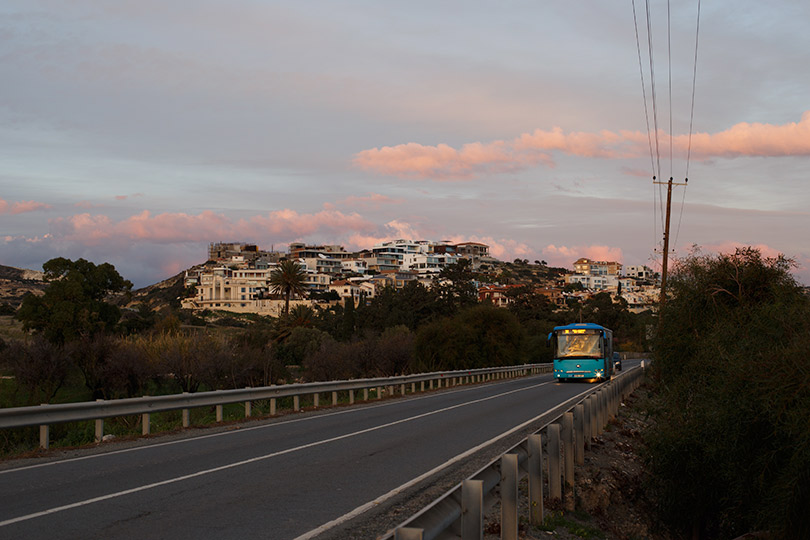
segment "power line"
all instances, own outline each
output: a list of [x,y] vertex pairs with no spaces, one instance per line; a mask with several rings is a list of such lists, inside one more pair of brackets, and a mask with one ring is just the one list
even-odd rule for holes
[[667,0],[667,30],[668,52],[668,80],[669,102],[669,147],[670,169],[670,177],[673,177],[673,135],[672,102],[672,72],[671,49],[671,27],[670,4],[670,0]]
[[695,39],[695,47],[693,73],[690,120],[688,143],[688,149],[686,165],[686,173],[685,177],[688,181],[691,152],[691,144],[693,129],[693,127],[696,80],[697,67],[700,20],[701,2],[698,0],[697,5],[697,13]]
[[[635,4],[635,0],[632,0],[633,19],[637,49],[637,54],[641,84],[644,107],[645,121],[651,165],[651,175],[654,179],[656,175],[655,164],[655,156],[653,151],[652,136],[650,129],[649,110],[644,76],[640,42],[637,19],[637,13]],[[657,230],[657,205],[654,204],[653,229],[653,245],[657,242],[658,235]],[[655,200],[656,187],[653,183],[653,200]]]
[[[696,88],[697,57],[699,37],[700,0],[698,2],[694,60],[686,170],[686,175],[683,183],[674,182],[674,139],[672,85],[672,64],[671,1],[667,0],[667,29],[668,93],[669,123],[668,128],[670,173],[668,182],[662,182],[661,173],[660,147],[652,29],[652,20],[649,0],[645,0],[647,31],[647,43],[649,58],[651,95],[655,143],[654,156],[650,134],[649,114],[644,76],[635,0],[632,0],[632,4],[637,51],[645,112],[645,116],[653,175],[653,184],[658,186],[658,202],[654,207],[654,231],[657,227],[657,215],[658,204],[662,206],[662,217],[665,221],[662,227],[664,231],[663,236],[661,302],[665,301],[665,296],[669,250],[671,238],[670,225],[672,186],[687,186],[691,154],[691,141],[694,123],[694,108]],[[675,240],[677,245],[685,204],[685,188],[684,191]],[[667,187],[666,212],[663,211],[662,188],[665,183]]]
[[657,105],[655,83],[654,57],[653,53],[652,32],[652,28],[649,3],[649,0],[646,0],[646,14],[648,49],[650,69],[651,90],[651,94],[653,114],[654,132],[655,144],[656,162],[657,166],[655,171],[657,176],[660,177],[660,156],[658,132]]
[[639,35],[638,29],[636,9],[635,4],[635,0],[632,0],[632,4],[637,51],[641,82],[644,106],[645,120],[648,139],[648,143],[650,155],[652,175],[656,174],[655,169],[654,156],[653,152],[648,109],[646,91],[646,87],[644,78]]
[[[691,145],[693,129],[694,110],[695,100],[696,79],[698,56],[699,33],[700,27],[700,22],[701,2],[698,0],[697,7],[694,59],[690,117],[687,158],[686,163],[685,184],[688,183],[690,161],[691,157]],[[684,186],[684,190],[677,230],[676,229],[675,244],[677,245],[683,214],[685,199],[686,186]]]

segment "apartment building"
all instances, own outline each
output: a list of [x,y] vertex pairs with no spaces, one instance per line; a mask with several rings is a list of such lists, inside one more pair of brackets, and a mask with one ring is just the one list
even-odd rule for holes
[[567,283],[579,283],[586,289],[597,291],[616,290],[619,282],[619,276],[615,274],[605,275],[597,275],[573,274],[565,277]]
[[575,274],[599,276],[618,275],[621,273],[622,267],[621,263],[610,261],[594,261],[587,258],[579,258],[574,264],[574,268]]
[[654,279],[655,273],[651,269],[644,265],[629,265],[625,267],[624,275],[627,277],[649,280]]

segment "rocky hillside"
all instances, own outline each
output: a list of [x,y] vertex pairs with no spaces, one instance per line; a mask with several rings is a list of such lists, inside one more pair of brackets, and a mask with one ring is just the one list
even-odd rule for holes
[[177,308],[180,304],[180,298],[184,295],[185,291],[184,281],[185,271],[180,273],[167,279],[152,285],[133,291],[128,296],[121,295],[117,301],[118,305],[132,307],[138,304],[146,304],[156,311],[169,307]]
[[43,273],[36,271],[11,267],[0,265],[0,306],[7,305],[16,310],[21,303],[26,294],[30,293],[42,295],[47,284],[43,281]]
[[[17,268],[0,265],[0,307],[16,310],[22,302],[25,295],[31,293],[39,295],[44,294],[47,284],[43,279],[43,272]],[[184,293],[184,271],[176,275],[158,283],[133,291],[128,295],[120,295],[113,300],[122,307],[145,303],[155,310],[160,310],[167,307],[179,307],[179,299]]]

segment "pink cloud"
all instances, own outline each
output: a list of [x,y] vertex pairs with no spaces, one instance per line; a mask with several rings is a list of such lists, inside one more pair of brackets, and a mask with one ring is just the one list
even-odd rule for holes
[[510,172],[524,169],[542,162],[552,167],[552,160],[546,153],[532,152],[515,152],[507,142],[496,141],[488,144],[476,143],[465,144],[459,151],[445,144],[430,146],[414,143],[364,150],[355,155],[353,161],[354,165],[362,169],[399,177],[444,180],[454,180],[469,179],[484,173]]
[[[638,131],[565,132],[558,126],[549,131],[538,129],[530,133],[523,133],[510,141],[498,140],[487,143],[476,142],[463,145],[459,150],[443,143],[433,146],[411,143],[364,150],[353,156],[353,165],[367,171],[406,178],[444,180],[468,180],[487,173],[515,172],[539,165],[554,166],[550,151],[581,157],[608,159],[638,158],[648,153],[649,141],[647,134]],[[806,111],[800,121],[782,125],[739,123],[724,131],[713,134],[705,133],[692,134],[691,153],[696,159],[727,158],[746,156],[773,157],[810,155],[810,111]],[[672,136],[673,145],[681,157],[685,157],[689,146],[689,135]],[[668,145],[670,138],[668,134],[659,131],[659,144]],[[649,174],[633,169],[624,169],[629,174],[644,176]]]
[[623,253],[621,248],[602,245],[580,246],[558,246],[551,244],[542,249],[543,257],[548,260],[549,264],[552,266],[571,268],[574,262],[580,258],[587,258],[599,261],[608,261],[623,262]]
[[[810,156],[810,110],[802,114],[801,121],[780,125],[757,123],[739,123],[725,131],[713,134],[697,133],[692,135],[692,155],[701,158],[750,156],[765,157]],[[673,142],[684,153],[688,146],[688,135],[674,137]]]
[[205,242],[220,238],[261,239],[271,236],[283,240],[294,240],[324,230],[336,236],[346,232],[372,230],[374,226],[356,213],[346,214],[333,210],[325,210],[312,214],[300,214],[292,210],[286,209],[235,221],[223,215],[209,211],[194,215],[183,213],[165,213],[154,215],[147,210],[118,222],[104,215],[79,214],[65,218],[59,218],[49,221],[54,237],[87,245],[96,245],[103,242],[149,241],[158,243]]
[[114,199],[119,200],[125,200],[129,197],[126,195],[118,195],[114,197],[116,198]]
[[357,233],[350,236],[347,243],[347,246],[358,250],[363,249],[368,249],[377,244],[399,239],[417,239],[422,237],[412,225],[406,222],[398,220],[392,220],[385,224],[385,232],[374,234],[365,234]]
[[9,214],[14,215],[52,208],[52,206],[48,204],[34,201],[19,201],[12,204],[0,198],[0,214]]
[[[750,245],[732,241],[727,241],[717,244],[701,245],[700,248],[703,251],[709,251],[724,254],[733,254],[738,248],[751,247],[758,249],[763,257],[774,258],[785,253],[765,244]],[[786,254],[789,258],[791,256]]]

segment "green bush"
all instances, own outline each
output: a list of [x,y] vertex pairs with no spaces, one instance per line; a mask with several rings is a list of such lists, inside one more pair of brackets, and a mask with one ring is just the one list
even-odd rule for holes
[[657,498],[662,519],[676,529],[705,538],[733,537],[755,530],[768,530],[780,538],[810,538],[810,526],[803,515],[810,506],[810,371],[810,303],[790,274],[791,261],[784,258],[763,258],[758,250],[746,247],[732,255],[704,256],[697,253],[679,262],[670,282],[669,297],[661,311],[653,367],[656,394],[652,410],[656,427],[647,434],[648,462],[652,477],[651,486]]

